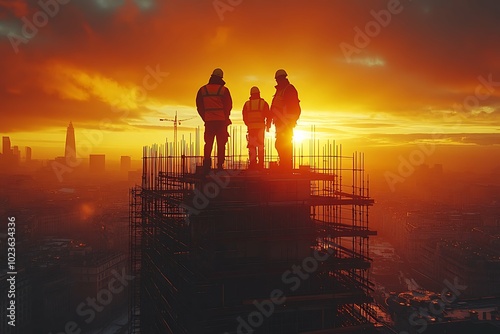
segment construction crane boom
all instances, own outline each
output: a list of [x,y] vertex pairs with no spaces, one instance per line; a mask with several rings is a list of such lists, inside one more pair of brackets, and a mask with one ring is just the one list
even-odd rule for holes
[[173,122],[174,126],[174,150],[173,155],[176,156],[177,156],[177,135],[178,125],[182,124],[180,123],[194,118],[195,117],[192,117],[184,119],[178,119],[178,115],[176,110],[174,119],[162,118],[158,119],[161,121],[164,121]]

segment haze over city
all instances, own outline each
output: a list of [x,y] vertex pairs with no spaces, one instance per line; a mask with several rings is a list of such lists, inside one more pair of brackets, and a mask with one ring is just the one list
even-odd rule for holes
[[66,126],[71,120],[77,129],[77,141],[91,141],[93,153],[104,153],[116,160],[123,154],[140,159],[142,146],[162,142],[170,135],[172,125],[158,122],[160,117],[172,117],[177,109],[181,118],[196,117],[178,127],[181,135],[203,125],[194,108],[194,97],[199,86],[206,82],[213,68],[222,67],[234,100],[233,127],[242,125],[240,112],[251,85],[259,85],[264,99],[271,100],[274,84],[273,75],[276,68],[286,68],[292,82],[297,86],[303,112],[296,131],[309,138],[310,125],[314,124],[319,136],[336,140],[346,146],[370,154],[370,166],[395,169],[400,154],[407,155],[419,144],[436,144],[437,151],[427,158],[428,163],[441,163],[453,169],[483,167],[477,161],[487,160],[494,164],[498,156],[499,130],[498,106],[499,96],[497,25],[498,4],[486,0],[479,5],[468,1],[436,3],[432,1],[381,1],[368,4],[362,1],[334,2],[316,1],[306,5],[292,1],[255,1],[215,7],[216,2],[138,1],[75,1],[59,6],[59,11],[26,40],[15,39],[24,27],[22,17],[30,19],[43,8],[29,1],[3,1],[0,22],[2,41],[0,47],[2,56],[0,86],[2,105],[1,133],[9,135],[18,146],[32,146],[34,159],[48,159],[60,155]]

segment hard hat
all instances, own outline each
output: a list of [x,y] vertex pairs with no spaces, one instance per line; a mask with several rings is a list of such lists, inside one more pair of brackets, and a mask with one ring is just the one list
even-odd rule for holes
[[260,91],[258,87],[254,86],[253,86],[250,91],[251,96],[252,94],[256,94],[260,93]]
[[275,75],[275,79],[281,76],[285,76],[286,78],[287,74],[286,71],[284,69],[280,69],[276,71]]
[[223,71],[219,68],[215,68],[217,69],[214,69],[212,74],[213,76],[217,76],[221,78],[223,78]]

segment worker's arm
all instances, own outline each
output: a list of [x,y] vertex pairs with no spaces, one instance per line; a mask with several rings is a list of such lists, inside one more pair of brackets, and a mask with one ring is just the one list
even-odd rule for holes
[[247,102],[246,102],[243,107],[242,110],[242,114],[243,120],[246,126],[247,124],[248,126],[247,122]]
[[196,104],[198,113],[202,119],[203,121],[204,119],[205,111],[204,109],[203,100],[201,92],[201,87],[198,91],[196,98]]
[[291,117],[295,122],[296,123],[299,118],[301,114],[300,101],[298,97],[298,93],[296,89],[293,85],[289,85],[285,92],[284,96],[287,113],[288,117],[293,116]]
[[227,123],[231,124],[230,119],[230,113],[232,109],[232,98],[229,89],[228,90],[226,86],[225,94],[224,92],[223,98],[224,112],[228,121],[230,121]]
[[229,89],[228,90],[226,86],[226,90],[224,96],[223,95],[224,101],[224,111],[228,118],[229,118],[231,110],[232,110],[232,98]]

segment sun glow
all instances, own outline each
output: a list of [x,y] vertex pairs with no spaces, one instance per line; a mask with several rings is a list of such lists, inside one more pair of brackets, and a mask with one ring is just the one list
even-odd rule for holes
[[297,144],[300,143],[301,143],[305,140],[309,139],[310,137],[310,133],[311,132],[298,129],[300,130],[295,129],[294,131],[293,138],[293,142]]

